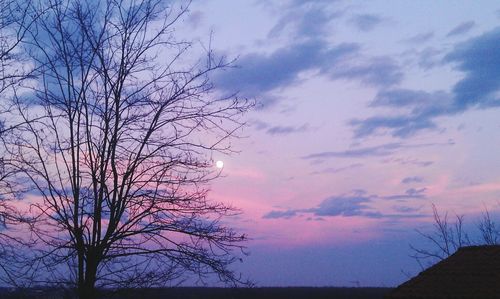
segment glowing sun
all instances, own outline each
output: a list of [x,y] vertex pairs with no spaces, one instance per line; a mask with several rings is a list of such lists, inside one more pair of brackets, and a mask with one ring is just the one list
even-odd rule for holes
[[218,160],[215,165],[217,168],[222,169],[224,166],[224,162],[220,160]]

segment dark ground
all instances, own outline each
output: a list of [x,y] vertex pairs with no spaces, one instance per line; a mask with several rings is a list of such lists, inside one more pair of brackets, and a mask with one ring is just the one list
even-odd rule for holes
[[[257,288],[221,288],[183,287],[181,288],[145,289],[136,289],[120,290],[116,292],[105,291],[100,298],[113,299],[130,299],[134,298],[159,299],[231,299],[320,299],[336,299],[351,298],[355,299],[382,298],[392,288],[352,288],[330,287],[317,287]],[[50,290],[32,289],[14,292],[8,292],[4,289],[0,291],[0,298],[11,299],[66,299],[75,298],[70,293],[59,290]]]

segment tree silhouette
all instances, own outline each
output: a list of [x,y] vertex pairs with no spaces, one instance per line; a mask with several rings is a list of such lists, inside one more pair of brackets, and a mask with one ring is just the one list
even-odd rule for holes
[[71,286],[76,288],[80,298],[93,298],[97,287],[160,286],[178,281],[187,273],[194,273],[202,281],[209,275],[215,274],[222,282],[235,284],[243,281],[228,266],[238,258],[234,249],[241,249],[246,237],[222,223],[223,218],[238,213],[233,207],[209,200],[207,196],[209,182],[218,177],[210,156],[215,152],[231,153],[230,140],[242,125],[241,115],[253,105],[232,95],[225,96],[215,92],[209,75],[231,65],[208,48],[201,59],[197,59],[192,42],[176,39],[175,29],[187,11],[187,6],[173,7],[160,0],[121,1],[117,0],[95,1],[58,0],[30,3],[27,10],[32,22],[23,45],[33,67],[33,80],[15,92],[7,117],[17,125],[4,139],[6,156],[17,183],[24,188],[20,195],[23,200],[17,205],[16,228],[10,235],[22,241],[24,250],[10,271],[30,284]]
[[[10,161],[5,148],[5,136],[20,124],[14,121],[7,125],[4,120],[8,119],[12,115],[13,107],[7,99],[12,97],[16,90],[23,81],[30,78],[30,72],[31,68],[25,65],[26,57],[20,49],[20,45],[26,36],[29,29],[32,28],[33,22],[36,18],[36,14],[29,17],[27,10],[29,0],[23,6],[17,0],[0,0],[0,259],[9,260],[15,260],[13,254],[16,253],[17,247],[20,243],[18,239],[4,232],[10,224],[19,222],[15,210],[11,207],[11,202],[17,194],[21,190],[15,180],[16,174],[15,168],[10,167]],[[0,275],[0,280],[6,282],[16,284],[16,277],[9,275],[12,265],[2,262],[0,265],[0,272],[6,275]]]
[[411,257],[417,261],[422,269],[424,269],[448,257],[457,251],[461,247],[475,245],[496,245],[500,244],[500,231],[491,217],[489,211],[485,209],[477,225],[479,233],[477,238],[472,238],[465,228],[464,215],[455,215],[454,220],[449,220],[448,213],[440,214],[435,205],[432,205],[433,213],[433,229],[429,231],[416,230],[426,241],[428,241],[429,246],[422,246],[410,245],[411,252]]

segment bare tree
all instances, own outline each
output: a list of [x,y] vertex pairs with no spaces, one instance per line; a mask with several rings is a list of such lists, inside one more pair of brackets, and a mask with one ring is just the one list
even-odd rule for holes
[[495,223],[491,218],[489,212],[486,207],[479,222],[478,227],[481,235],[482,241],[485,245],[496,245],[500,244],[500,232]]
[[[10,162],[5,149],[5,136],[20,124],[14,121],[7,125],[3,122],[12,113],[12,106],[9,100],[13,97],[15,89],[26,79],[30,78],[30,72],[31,68],[26,63],[26,58],[21,49],[20,44],[26,36],[27,30],[31,28],[32,24],[28,16],[27,9],[29,5],[29,1],[23,2],[12,0],[0,0],[0,281],[6,281],[14,285],[16,281],[16,276],[11,275],[11,265],[4,262],[15,260],[14,256],[17,251],[17,245],[20,245],[19,241],[8,234],[4,232],[10,224],[18,222],[19,218],[15,210],[12,206],[12,202],[16,196],[16,192],[20,191],[19,187],[15,182],[16,170],[10,167]],[[37,19],[34,14],[32,19]]]
[[22,6],[17,0],[0,0],[0,96],[9,88],[27,75],[23,70],[21,62],[22,58],[19,52],[19,45],[27,33],[26,29],[31,27],[28,22],[26,9],[28,6],[29,1]]
[[[13,94],[8,90],[20,82],[19,81],[27,77],[27,73],[23,71],[22,64],[22,56],[19,52],[19,44],[26,34],[25,28],[29,28],[29,24],[25,24],[26,16],[26,6],[21,7],[17,1],[13,0],[0,0],[0,101],[0,116],[4,117],[9,111],[8,101],[4,100]],[[12,175],[5,167],[5,160],[3,156],[0,159],[0,185],[3,184],[0,189],[0,224],[5,224],[8,209],[2,201],[5,200],[5,195],[10,194],[11,187],[7,179]],[[0,138],[10,129],[5,127],[4,122],[0,120]]]
[[415,259],[423,269],[424,269],[437,262],[446,258],[454,253],[461,247],[475,245],[496,245],[500,244],[500,232],[496,226],[495,222],[491,218],[488,209],[485,209],[477,225],[479,233],[477,238],[471,238],[464,228],[464,215],[455,215],[454,221],[450,221],[447,213],[440,215],[435,205],[432,205],[434,222],[432,232],[416,231],[426,240],[427,240],[430,246],[426,247],[411,245],[410,246],[412,252],[411,257]]
[[25,262],[16,268],[33,284],[56,284],[76,287],[80,298],[93,298],[96,287],[111,287],[160,286],[178,281],[187,273],[194,273],[201,281],[213,274],[222,282],[234,284],[244,282],[229,266],[237,259],[246,236],[236,232],[223,222],[224,218],[238,212],[233,207],[207,199],[209,183],[220,174],[214,170],[211,158],[214,152],[231,153],[230,140],[242,125],[241,115],[253,105],[232,95],[224,96],[215,91],[208,76],[231,65],[222,57],[217,57],[209,47],[202,59],[194,59],[200,54],[192,50],[193,43],[175,38],[175,29],[187,11],[187,6],[167,6],[163,0],[122,1],[118,0],[94,1],[50,0],[36,2],[28,7],[34,27],[26,29],[28,36],[23,45],[33,61],[36,81],[25,86],[23,93],[17,93],[13,104],[16,110],[8,115],[20,123],[5,142],[10,166],[16,173],[16,181],[28,190],[22,194],[24,206],[17,207],[24,216],[19,218],[17,231],[29,230],[30,234],[17,234],[16,238],[26,238]]
[[464,229],[464,215],[455,215],[455,219],[452,223],[448,218],[448,213],[440,215],[435,205],[432,205],[434,223],[433,224],[433,231],[429,233],[418,230],[417,231],[422,237],[430,243],[431,249],[415,247],[414,245],[410,245],[412,252],[411,256],[418,262],[422,269],[423,269],[436,262],[444,259],[451,255],[460,247],[470,245],[471,243],[469,237]]

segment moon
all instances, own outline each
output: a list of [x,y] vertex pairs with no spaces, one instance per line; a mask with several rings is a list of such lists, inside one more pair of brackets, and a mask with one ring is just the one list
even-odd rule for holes
[[224,162],[220,160],[217,160],[215,165],[217,168],[222,169],[224,166]]

